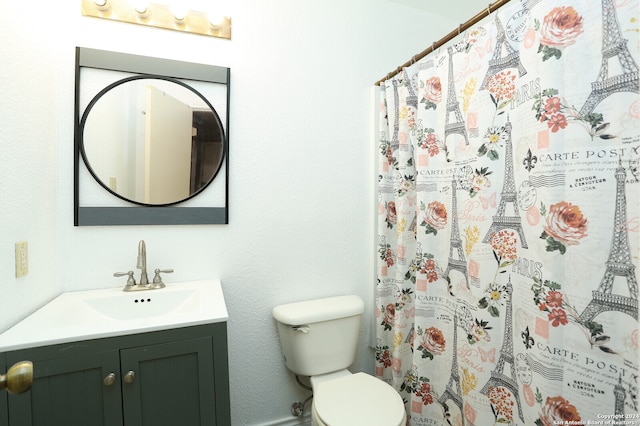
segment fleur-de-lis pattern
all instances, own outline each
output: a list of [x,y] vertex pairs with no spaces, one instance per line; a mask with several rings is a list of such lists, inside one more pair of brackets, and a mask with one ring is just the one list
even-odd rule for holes
[[639,337],[637,278],[640,266],[640,100],[638,84],[640,0],[552,1],[510,2],[452,41],[452,48],[439,49],[380,86],[378,169],[378,221],[376,306],[377,318],[376,374],[402,394],[410,426],[437,424],[462,425],[508,424],[517,425],[584,424],[603,415],[638,413]]

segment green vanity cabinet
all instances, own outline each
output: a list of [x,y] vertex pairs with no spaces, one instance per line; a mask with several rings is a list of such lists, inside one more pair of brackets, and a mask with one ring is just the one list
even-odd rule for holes
[[120,405],[121,398],[120,390],[113,386],[105,386],[102,379],[111,371],[118,371],[118,351],[92,352],[89,347],[83,345],[79,348],[68,348],[75,354],[59,358],[46,359],[36,355],[31,355],[29,350],[22,352],[22,359],[30,359],[34,364],[34,382],[31,390],[23,394],[8,396],[10,425],[62,425],[77,426],[84,425],[107,426],[121,424]]
[[123,407],[125,424],[140,425],[204,425],[215,424],[214,385],[212,381],[214,377],[212,344],[210,338],[203,338],[134,348],[121,351],[121,373],[125,381],[134,373],[131,383],[123,383]]
[[192,426],[230,426],[229,389],[226,322],[76,342],[7,352],[5,363],[10,364],[15,360],[30,359],[34,365],[34,382],[31,390],[21,395],[11,395],[7,398],[9,426]]
[[[8,426],[8,418],[7,395],[8,392],[4,391],[0,393],[0,426]],[[4,353],[0,353],[0,368],[3,373],[6,372],[8,367],[6,365],[5,357]]]

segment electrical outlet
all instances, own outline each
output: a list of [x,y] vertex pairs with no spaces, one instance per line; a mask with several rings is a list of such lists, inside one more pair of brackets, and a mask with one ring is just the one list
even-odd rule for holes
[[25,241],[15,243],[15,268],[16,278],[19,278],[28,274],[28,243],[29,242]]

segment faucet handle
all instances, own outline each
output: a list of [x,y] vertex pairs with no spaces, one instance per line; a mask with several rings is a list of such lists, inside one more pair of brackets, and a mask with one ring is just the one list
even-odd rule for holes
[[160,275],[162,273],[172,273],[175,271],[172,269],[163,269],[165,270],[158,269],[154,269],[155,275],[153,279],[153,287],[156,288],[161,288],[165,286]]
[[116,272],[112,275],[115,277],[119,277],[123,276],[128,275],[127,284],[125,285],[130,286],[135,286],[136,284],[133,271],[129,271],[127,272]]

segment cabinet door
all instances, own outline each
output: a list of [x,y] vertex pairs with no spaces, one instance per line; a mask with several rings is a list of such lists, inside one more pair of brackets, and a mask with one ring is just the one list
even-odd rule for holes
[[[7,397],[8,391],[0,391],[0,426],[8,426],[8,412]],[[5,374],[8,368],[6,365],[5,354],[0,352],[0,373]]]
[[[125,426],[194,426],[215,425],[214,375],[212,337],[195,339],[133,348],[121,350],[122,377],[128,374],[134,379],[129,383],[123,382],[122,389]],[[129,372],[133,372],[133,378]]]
[[[118,373],[120,369],[118,351],[111,351],[50,360],[40,360],[34,363],[34,379],[32,389],[24,394],[13,395],[8,400],[10,426],[122,426],[121,390]],[[115,382],[110,385],[105,383],[105,376],[115,372]]]

